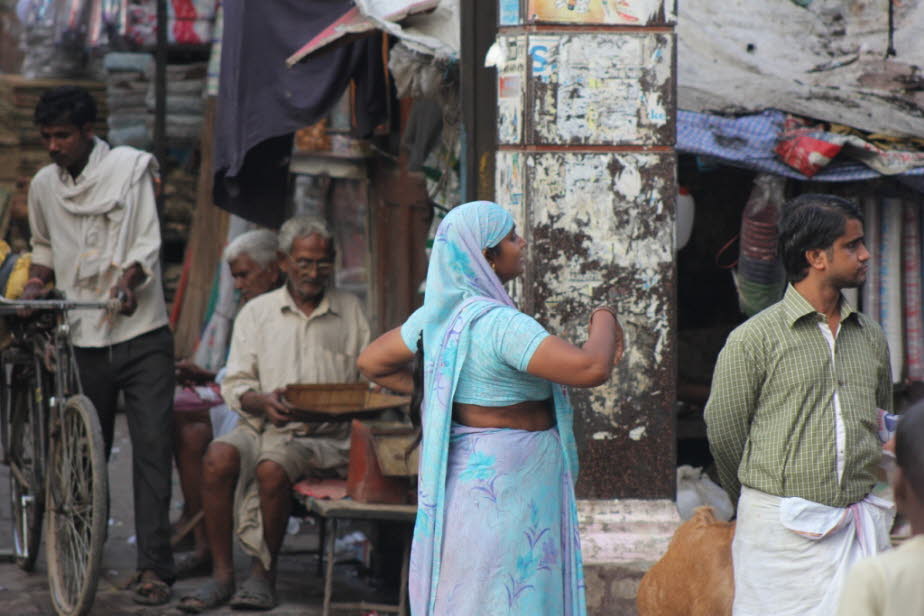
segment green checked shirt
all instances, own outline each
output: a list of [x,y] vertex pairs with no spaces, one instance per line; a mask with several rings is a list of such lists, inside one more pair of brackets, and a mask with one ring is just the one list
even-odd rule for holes
[[[826,320],[790,284],[783,300],[759,313],[733,331],[719,357],[705,414],[708,438],[722,485],[736,503],[742,485],[780,497],[799,497],[829,506],[844,507],[864,499],[876,481],[875,472],[881,455],[877,408],[892,409],[891,369],[887,344],[879,325],[841,300],[841,325],[837,335],[833,362],[830,347],[818,325]],[[838,482],[834,396],[837,390],[845,433],[843,476]]]

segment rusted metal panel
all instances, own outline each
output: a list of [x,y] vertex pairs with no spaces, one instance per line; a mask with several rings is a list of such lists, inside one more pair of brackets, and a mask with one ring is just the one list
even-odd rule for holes
[[529,264],[522,284],[513,289],[522,309],[534,315],[554,332],[578,344],[586,340],[589,310],[598,304],[615,303],[619,308],[626,335],[626,354],[610,382],[593,390],[572,390],[576,413],[575,429],[583,464],[577,490],[581,498],[671,498],[674,490],[674,436],[672,410],[674,395],[674,265],[673,242],[675,186],[675,158],[672,152],[595,153],[502,151],[498,153],[497,198],[515,213],[529,243]]
[[662,0],[526,0],[526,18],[528,23],[550,23],[596,25],[628,25],[633,26],[658,25],[674,23],[676,19],[673,2],[666,2]]
[[527,43],[531,61],[527,85],[527,105],[526,142],[532,144],[565,145],[672,145],[675,126],[673,72],[673,34],[664,32],[613,33],[531,34]]

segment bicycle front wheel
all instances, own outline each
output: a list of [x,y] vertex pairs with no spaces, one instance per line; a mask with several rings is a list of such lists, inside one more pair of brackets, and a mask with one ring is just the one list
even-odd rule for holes
[[67,400],[52,431],[51,446],[46,482],[46,558],[48,565],[51,595],[57,614],[64,616],[81,616],[88,613],[93,603],[99,576],[108,515],[108,481],[102,434],[95,408],[88,398],[82,395],[75,395]]

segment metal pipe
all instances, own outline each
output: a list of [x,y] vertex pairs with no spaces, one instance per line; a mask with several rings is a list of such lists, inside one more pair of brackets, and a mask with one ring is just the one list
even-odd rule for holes
[[159,166],[161,181],[161,188],[157,195],[157,208],[160,215],[163,211],[163,180],[166,167],[166,96],[167,34],[167,7],[166,0],[157,0],[156,10],[157,24],[157,31],[155,55],[155,92],[154,143],[154,154]]
[[0,296],[0,314],[9,314],[21,309],[37,309],[60,310],[89,309],[101,309],[118,310],[121,305],[121,300],[114,298],[103,302],[95,301],[43,300],[15,300]]

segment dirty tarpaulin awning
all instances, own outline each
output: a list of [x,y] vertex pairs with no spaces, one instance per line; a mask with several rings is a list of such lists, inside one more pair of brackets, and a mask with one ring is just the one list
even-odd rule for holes
[[[758,113],[765,109],[776,109],[803,116],[847,125],[871,133],[924,137],[924,37],[920,36],[924,19],[924,0],[845,2],[838,0],[814,0],[798,4],[789,0],[699,0],[678,3],[677,38],[677,100],[680,109],[710,113]],[[894,4],[894,16],[888,10]]]
[[[862,163],[849,161],[833,161],[810,178],[784,163],[774,151],[784,131],[786,114],[777,110],[766,110],[758,114],[736,117],[728,117],[683,110],[679,110],[677,124],[677,150],[682,153],[693,154],[713,158],[727,165],[776,174],[793,179],[838,182],[865,180],[882,177],[880,173]],[[893,176],[918,190],[924,189],[924,167],[917,167]]]
[[288,67],[293,66],[314,52],[331,44],[376,30],[381,30],[400,39],[412,49],[439,57],[457,57],[459,48],[458,0],[356,0],[355,6],[346,11],[322,31],[313,37],[286,60]]

